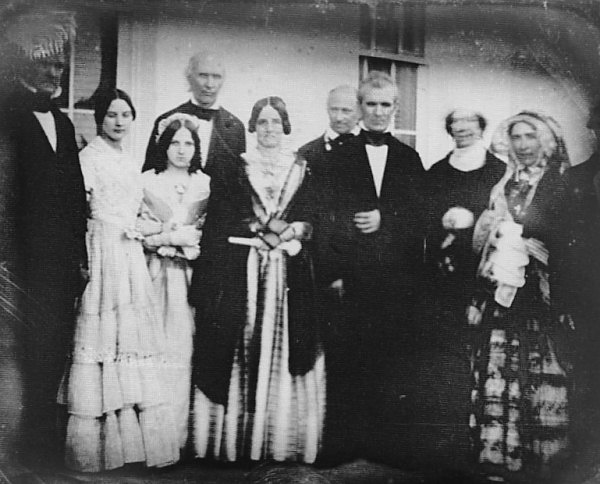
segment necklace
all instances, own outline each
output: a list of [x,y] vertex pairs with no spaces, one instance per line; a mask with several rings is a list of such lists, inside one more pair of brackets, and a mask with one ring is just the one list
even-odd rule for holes
[[186,192],[188,188],[187,184],[181,183],[176,183],[174,186],[176,193],[181,196],[186,193]]
[[174,184],[174,189],[178,196],[178,199],[179,203],[183,203],[183,198],[188,188],[188,184],[179,182]]

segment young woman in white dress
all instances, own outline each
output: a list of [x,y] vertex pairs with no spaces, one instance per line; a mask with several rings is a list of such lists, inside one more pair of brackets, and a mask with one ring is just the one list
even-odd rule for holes
[[165,391],[164,378],[165,360],[164,355],[165,337],[143,251],[141,236],[136,223],[143,196],[140,171],[122,145],[135,117],[135,109],[128,95],[117,88],[99,97],[96,102],[95,117],[99,134],[79,153],[89,204],[89,215],[87,239],[90,279],[82,298],[77,317],[72,354],[58,396],[59,402],[67,405],[69,415],[67,427],[65,460],[68,467],[77,471],[92,472],[117,468],[129,463],[139,462],[158,467],[172,464],[180,458],[174,432],[172,411]]
[[198,118],[182,113],[176,113],[159,123],[156,155],[153,168],[143,173],[144,203],[140,217],[144,225],[148,221],[160,222],[161,232],[146,237],[144,241],[148,265],[155,291],[157,304],[165,332],[167,367],[166,389],[172,405],[175,410],[175,427],[179,446],[183,449],[187,443],[190,400],[191,364],[194,329],[194,313],[187,300],[192,268],[189,264],[198,257],[201,228],[210,190],[210,177],[201,170],[201,155],[200,142],[197,134]]

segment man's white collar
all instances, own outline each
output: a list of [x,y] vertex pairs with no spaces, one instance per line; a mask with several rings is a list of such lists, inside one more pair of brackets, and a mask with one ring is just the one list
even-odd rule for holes
[[[364,124],[363,120],[359,121],[359,129],[365,130],[366,131],[370,131]],[[382,132],[386,132],[392,133],[393,131],[393,122],[388,125],[388,127]]]
[[[324,135],[325,140],[335,140],[340,134],[335,131],[330,127],[328,127],[325,132]],[[360,129],[358,125],[357,124],[349,133],[356,136],[360,133]]]
[[[217,110],[221,108],[218,97],[213,104],[208,108],[206,109],[210,109]],[[197,106],[201,106],[200,105],[193,95],[192,97],[191,95],[190,102],[193,104]]]

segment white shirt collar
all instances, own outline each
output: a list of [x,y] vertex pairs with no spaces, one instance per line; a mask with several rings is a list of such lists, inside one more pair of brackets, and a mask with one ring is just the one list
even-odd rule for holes
[[[329,140],[335,140],[338,136],[339,138],[339,134],[330,127],[328,127],[325,132],[324,134],[324,138],[326,141]],[[350,134],[357,135],[360,133],[360,128],[357,124],[350,132]]]
[[[221,108],[221,105],[218,98],[217,98],[213,104],[207,109],[211,109],[218,110]],[[197,106],[201,106],[200,105],[193,95],[190,98],[190,102],[195,105]]]
[[[360,129],[367,131],[369,131],[369,130],[364,124],[362,120],[360,120],[358,126],[360,131]],[[393,131],[393,122],[383,131],[386,132],[392,133]]]

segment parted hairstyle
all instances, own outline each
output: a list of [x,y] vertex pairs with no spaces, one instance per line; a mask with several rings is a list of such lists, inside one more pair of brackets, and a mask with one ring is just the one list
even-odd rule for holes
[[188,170],[190,174],[202,169],[201,161],[200,140],[194,127],[190,122],[179,119],[175,119],[168,125],[160,135],[157,141],[156,155],[152,166],[157,174],[166,170],[168,165],[168,158],[167,151],[176,132],[182,128],[189,129],[194,143],[195,151],[190,163]]
[[[445,121],[445,128],[447,132],[450,136],[453,136],[452,131],[452,124],[454,120],[454,115],[458,110],[453,110],[446,116]],[[481,130],[483,132],[487,126],[487,121],[484,116],[477,112],[473,112],[473,117],[477,118],[478,123]]]
[[248,131],[253,134],[256,130],[256,126],[257,120],[263,108],[269,105],[275,109],[280,116],[282,121],[283,133],[287,135],[291,133],[291,126],[285,102],[280,98],[276,96],[271,96],[258,100],[253,106],[250,119],[248,125]]
[[97,134],[101,134],[102,125],[107,112],[112,102],[117,99],[121,99],[127,103],[131,109],[133,121],[136,117],[136,111],[130,97],[127,93],[120,89],[115,88],[104,91],[97,96],[95,100],[95,106],[94,117],[97,128]]

